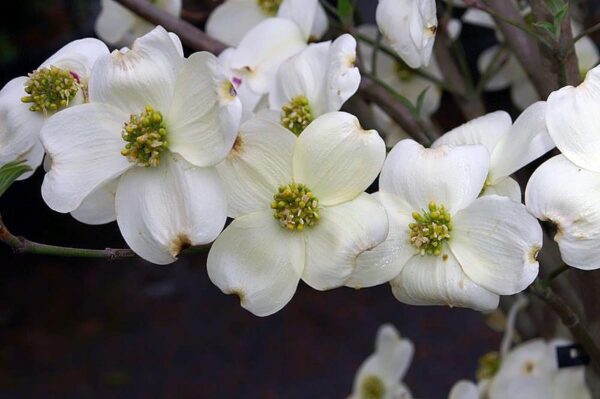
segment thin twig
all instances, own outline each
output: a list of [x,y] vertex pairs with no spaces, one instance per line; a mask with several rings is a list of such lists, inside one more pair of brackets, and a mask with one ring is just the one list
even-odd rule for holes
[[478,94],[484,91],[486,83],[493,77],[498,73],[507,60],[505,58],[508,54],[507,48],[501,46],[493,56],[489,64],[486,68],[482,73],[475,89]]
[[599,30],[600,30],[600,22],[591,26],[584,30],[573,38],[574,43],[587,36]]
[[530,287],[531,292],[549,306],[560,318],[562,322],[570,331],[576,341],[581,345],[591,360],[591,366],[598,372],[600,372],[600,348],[590,333],[581,322],[580,318],[563,299],[554,292],[551,287],[540,281],[538,281]]

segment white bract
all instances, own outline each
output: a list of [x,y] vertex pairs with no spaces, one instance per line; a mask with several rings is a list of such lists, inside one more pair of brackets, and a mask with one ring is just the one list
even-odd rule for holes
[[357,264],[360,280],[348,282],[350,286],[359,287],[379,284],[390,280],[393,292],[397,299],[405,303],[419,305],[445,304],[451,306],[468,307],[483,311],[496,309],[500,295],[512,295],[525,289],[536,278],[538,271],[537,255],[542,245],[542,231],[537,221],[527,211],[524,206],[505,197],[494,195],[479,197],[489,172],[490,158],[485,146],[473,145],[427,149],[412,140],[403,140],[396,145],[389,154],[382,169],[377,196],[387,211],[390,231],[387,240],[374,249],[360,255]]
[[429,64],[437,30],[437,21],[435,0],[379,0],[376,12],[377,25],[392,47],[410,68],[420,68]]
[[597,121],[597,110],[600,105],[600,68],[596,67],[589,72],[584,82],[577,87],[565,87],[551,94],[548,99],[546,119],[549,134],[562,154],[547,161],[536,170],[529,181],[526,192],[526,203],[529,210],[539,219],[550,221],[556,225],[557,230],[554,239],[558,243],[563,260],[569,265],[580,269],[591,270],[599,268],[600,248],[600,126]]
[[489,364],[491,376],[480,381],[477,385],[469,381],[459,381],[450,392],[449,399],[588,399],[592,397],[585,383],[585,367],[558,368],[556,347],[570,345],[568,341],[557,339],[547,342],[542,339],[535,339],[515,347],[502,359],[496,358],[496,364]]
[[229,215],[235,219],[214,243],[208,257],[208,273],[211,281],[225,293],[239,295],[242,306],[256,315],[265,316],[276,312],[288,303],[294,294],[300,279],[315,289],[326,290],[346,285],[357,272],[356,257],[384,240],[388,232],[388,224],[385,212],[379,203],[364,191],[378,175],[385,156],[385,145],[376,131],[362,129],[354,116],[340,112],[325,114],[316,119],[297,137],[287,129],[261,114],[242,125],[232,151],[218,169],[226,186],[229,204]]
[[325,11],[318,0],[227,0],[211,13],[206,24],[206,33],[211,36],[231,46],[237,46],[248,32],[258,24],[271,17],[278,17],[287,18],[295,22],[300,28],[306,40],[313,40],[320,39],[328,29],[328,20]]
[[277,72],[281,64],[289,58],[307,47],[306,39],[298,25],[290,20],[283,18],[269,18],[251,29],[244,37],[229,58],[229,65],[238,78],[242,79],[243,84],[247,84],[249,89],[258,95],[269,93],[274,90]]
[[70,212],[80,221],[91,224],[101,224],[116,220],[127,243],[141,257],[158,264],[172,263],[181,250],[189,246],[209,243],[219,234],[226,220],[226,197],[214,165],[222,161],[232,147],[240,120],[241,106],[232,85],[212,54],[198,52],[185,60],[177,38],[170,36],[162,27],[158,27],[135,42],[132,48],[114,52],[99,59],[94,67],[89,84],[90,103],[73,107],[59,113],[48,120],[41,133],[42,141],[52,161],[42,186],[42,196],[50,207],[59,212]]
[[[97,59],[109,53],[107,46],[97,39],[88,38],[74,41],[66,45],[26,77],[19,77],[11,80],[0,91],[0,166],[16,160],[24,160],[33,170],[41,164],[44,152],[39,136],[41,128],[48,117],[67,108],[87,101],[87,86],[92,67]],[[22,175],[19,179],[24,179],[30,176],[33,172]]]
[[[97,18],[95,25],[96,34],[103,40],[111,45],[122,46],[130,46],[137,38],[142,36],[151,31],[156,26],[148,22],[114,0],[101,0],[101,11]],[[154,6],[172,15],[179,17],[182,7],[182,0],[147,0]]]
[[[430,117],[439,107],[442,93],[442,89],[423,76],[424,73],[439,79],[441,75],[434,57],[428,66],[423,66],[420,71],[416,70],[379,50],[375,59],[376,67],[376,76],[414,104],[416,104],[420,95],[426,90],[421,109],[421,116]],[[391,147],[403,138],[407,138],[406,133],[397,125],[376,105],[372,105],[376,119],[384,128],[386,144]],[[365,69],[372,74],[373,46],[363,41],[359,43],[360,52],[363,58]],[[377,27],[373,25],[363,25],[358,27],[358,32],[373,40],[377,40]],[[386,39],[382,37],[382,44],[388,44]]]
[[365,360],[357,371],[354,381],[353,392],[349,399],[413,399],[409,389],[403,384],[402,380],[408,370],[414,354],[414,347],[411,341],[405,338],[401,338],[398,332],[392,325],[387,324],[379,327],[375,344],[375,352]]
[[270,108],[278,113],[279,119],[282,125],[298,135],[316,118],[328,112],[338,111],[342,106],[358,89],[361,77],[356,62],[356,41],[352,36],[345,34],[338,37],[335,41],[312,44],[283,63],[278,70],[275,88],[269,95]]
[[434,148],[444,145],[453,146],[471,144],[480,144],[486,147],[491,155],[489,171],[485,184],[483,195],[496,194],[507,197],[521,203],[521,190],[518,183],[509,176],[531,162],[554,148],[554,144],[548,133],[545,120],[546,116],[546,103],[540,101],[526,109],[513,124],[509,114],[503,111],[498,111],[475,119],[445,134],[433,143]]

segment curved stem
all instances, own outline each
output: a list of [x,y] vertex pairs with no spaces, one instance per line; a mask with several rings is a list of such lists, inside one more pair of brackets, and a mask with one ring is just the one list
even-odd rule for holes
[[530,291],[540,299],[554,311],[560,318],[562,322],[570,331],[574,337],[575,341],[579,343],[590,358],[591,366],[598,372],[600,372],[600,348],[588,330],[581,322],[580,318],[566,302],[552,290],[552,288],[543,282],[538,280],[530,287]]

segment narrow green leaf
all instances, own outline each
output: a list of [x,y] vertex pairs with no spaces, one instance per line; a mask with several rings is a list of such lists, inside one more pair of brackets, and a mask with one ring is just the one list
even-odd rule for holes
[[15,180],[25,173],[32,170],[29,165],[24,164],[25,161],[16,161],[3,165],[0,169],[0,196],[2,196],[6,190],[10,187]]
[[562,0],[547,0],[547,4],[549,11],[553,14],[551,15],[556,16],[560,11],[563,7],[567,6],[568,9],[568,4],[567,4]]
[[420,93],[417,99],[416,106],[416,111],[419,116],[421,115],[422,108],[426,94],[428,91],[430,87],[428,86]]
[[354,10],[353,4],[351,0],[338,0],[338,14],[342,23],[346,26],[352,25]]
[[552,36],[556,37],[557,33],[557,30],[556,25],[550,22],[545,21],[542,21],[532,24],[537,27],[545,30],[549,32]]

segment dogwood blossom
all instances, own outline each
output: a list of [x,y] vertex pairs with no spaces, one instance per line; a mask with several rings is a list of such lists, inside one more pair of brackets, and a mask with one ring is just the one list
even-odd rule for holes
[[412,360],[414,352],[414,347],[411,341],[401,337],[395,327],[386,323],[379,328],[375,343],[375,352],[366,359],[357,371],[354,381],[353,392],[349,399],[412,399],[411,393],[402,380],[408,369]]
[[[88,38],[71,42],[62,48],[26,77],[17,77],[6,84],[0,91],[0,166],[16,160],[26,160],[27,164],[34,170],[41,164],[44,152],[39,136],[42,127],[49,116],[64,109],[87,101],[87,86],[92,67],[96,60],[109,52],[105,44],[96,39]],[[24,179],[30,176],[33,172],[22,175],[19,179]]]
[[[440,79],[441,74],[434,57],[428,66],[423,66],[420,70],[415,70],[404,63],[398,61],[381,51],[377,52],[376,65],[376,72],[372,71],[373,46],[365,42],[361,42],[359,48],[364,61],[365,68],[368,72],[373,73],[400,94],[415,104],[422,93],[426,90],[421,109],[421,116],[428,118],[438,110],[442,94],[442,89],[420,74],[420,71]],[[386,127],[385,132],[386,144],[391,147],[402,139],[407,137],[401,128],[392,122],[377,106],[373,105],[377,120],[381,122],[383,117],[382,127]],[[373,40],[377,39],[377,27],[373,25],[362,25],[357,28],[359,33]],[[382,38],[383,44],[389,44],[386,39]]]
[[328,29],[328,20],[325,11],[318,0],[227,0],[213,11],[207,20],[206,29],[207,34],[231,46],[237,46],[251,29],[268,18],[277,16],[290,19],[299,25],[306,39],[320,39]]
[[584,82],[577,87],[567,86],[551,94],[548,99],[546,118],[549,133],[562,154],[547,161],[536,170],[529,181],[526,191],[526,203],[529,210],[539,219],[550,221],[555,224],[557,229],[554,239],[558,243],[563,260],[571,266],[586,270],[593,270],[600,267],[598,260],[600,256],[600,206],[598,200],[600,181],[600,131],[595,119],[596,107],[600,106],[600,67],[596,67],[589,72]]
[[51,159],[51,165],[42,185],[42,196],[50,207],[59,212],[71,212],[78,220],[91,224],[101,224],[116,220],[127,243],[141,257],[158,264],[172,263],[181,250],[189,246],[209,243],[219,234],[226,220],[226,198],[214,165],[222,161],[232,147],[240,120],[241,106],[232,85],[212,54],[196,53],[184,60],[181,46],[162,27],[158,27],[133,43],[132,49],[125,49],[100,58],[96,63],[89,82],[90,103],[73,107],[59,113],[48,120],[41,133],[43,143]]
[[408,304],[423,305],[444,304],[452,306],[470,307],[479,310],[491,310],[497,307],[500,295],[510,295],[524,290],[538,275],[537,255],[542,245],[542,231],[538,223],[527,211],[524,206],[505,197],[490,195],[478,198],[489,172],[490,158],[485,146],[475,145],[450,147],[442,145],[428,150],[412,140],[403,140],[396,145],[389,154],[382,169],[377,196],[387,211],[390,227],[389,237],[376,248],[359,255],[357,266],[359,281],[349,280],[349,286],[360,287],[379,284],[390,280],[393,292],[397,299]]
[[239,295],[242,306],[256,315],[265,316],[280,310],[293,296],[300,279],[315,289],[326,290],[342,286],[357,272],[356,257],[362,252],[372,248],[384,240],[388,232],[388,223],[385,211],[377,201],[363,192],[378,175],[385,156],[385,145],[376,131],[362,129],[354,116],[340,112],[326,113],[316,119],[297,137],[290,131],[261,113],[242,125],[232,151],[218,169],[226,186],[229,204],[229,216],[236,218],[214,242],[208,257],[208,273],[211,281],[225,293]]
[[475,119],[445,134],[433,143],[432,147],[436,148],[442,145],[451,145],[480,144],[486,147],[491,155],[489,172],[482,195],[496,194],[508,197],[521,203],[521,190],[518,184],[510,175],[554,148],[554,144],[547,131],[546,124],[546,103],[540,101],[527,108],[513,124],[509,114],[503,111],[498,111]]
[[392,47],[411,69],[429,65],[437,28],[437,21],[435,0],[379,0],[376,12],[377,25]]
[[289,58],[306,48],[307,42],[299,26],[291,20],[283,18],[269,18],[251,29],[244,37],[229,58],[230,67],[244,83],[256,94],[265,94],[273,91],[278,70],[281,64]]
[[[95,26],[96,34],[104,41],[112,45],[121,46],[130,46],[137,38],[142,36],[151,31],[156,26],[148,22],[114,0],[101,0],[101,11],[96,20]],[[149,0],[152,5],[172,15],[179,17],[182,7],[182,0]]]
[[358,89],[361,77],[356,62],[356,40],[348,34],[340,35],[334,42],[323,42],[310,45],[302,51],[284,62],[279,68],[275,88],[269,95],[270,108],[278,112],[281,124],[296,134],[300,134],[314,119],[328,112],[338,111],[342,106]]

